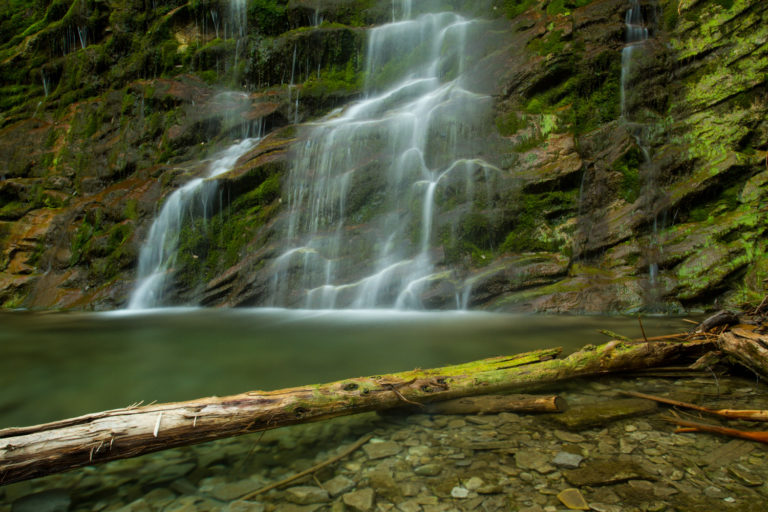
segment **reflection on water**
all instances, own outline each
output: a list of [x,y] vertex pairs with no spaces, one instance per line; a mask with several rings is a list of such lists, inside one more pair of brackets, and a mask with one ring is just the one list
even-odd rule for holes
[[[642,337],[637,320],[617,317],[575,317],[519,316],[472,312],[421,313],[384,310],[350,311],[164,309],[148,311],[90,314],[80,313],[52,314],[0,313],[0,428],[33,424],[140,402],[187,400],[204,396],[232,394],[257,389],[267,390],[366,375],[446,365],[547,347],[563,346],[567,352],[589,343],[600,343],[606,340],[596,329],[608,329],[633,338]],[[642,320],[648,336],[685,330],[688,326],[679,319],[649,318]]]

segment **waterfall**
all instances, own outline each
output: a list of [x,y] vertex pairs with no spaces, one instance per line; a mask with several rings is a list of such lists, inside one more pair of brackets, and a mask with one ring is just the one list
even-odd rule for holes
[[644,20],[641,7],[638,0],[630,0],[630,6],[625,16],[626,34],[625,45],[622,50],[620,87],[621,95],[621,116],[627,118],[626,92],[628,87],[634,51],[649,39],[649,32]]
[[178,244],[181,231],[185,223],[194,216],[207,216],[210,212],[209,206],[215,194],[216,184],[205,179],[219,175],[232,169],[240,157],[254,146],[259,138],[250,138],[230,146],[215,158],[210,165],[205,178],[201,177],[193,179],[169,195],[151,226],[149,234],[140,251],[138,277],[138,283],[130,299],[128,309],[145,309],[163,306],[163,295],[176,260]]
[[447,12],[411,17],[411,1],[393,2],[393,9],[402,19],[370,30],[365,65],[367,80],[363,99],[308,127],[307,138],[296,148],[285,188],[288,211],[282,255],[275,260],[269,305],[276,306],[373,308],[378,307],[421,308],[420,294],[433,278],[436,203],[435,198],[441,186],[450,181],[470,182],[480,168],[493,173],[492,166],[474,157],[470,137],[482,131],[492,99],[465,88],[466,44],[470,36],[479,37],[481,23]]
[[655,204],[658,193],[655,181],[655,171],[650,148],[647,138],[648,125],[643,123],[632,120],[633,114],[627,103],[628,93],[631,89],[632,73],[637,71],[633,69],[637,55],[637,51],[644,47],[650,36],[647,22],[643,15],[639,0],[629,0],[630,6],[625,15],[626,37],[626,43],[622,51],[621,72],[621,115],[643,156],[645,187],[646,191],[644,195],[647,209],[654,212],[651,225],[651,232],[646,249],[646,257],[648,264],[648,279],[651,290],[647,301],[652,307],[659,299],[659,290],[656,289],[659,270],[658,263],[660,248],[658,237],[659,229],[659,222]]

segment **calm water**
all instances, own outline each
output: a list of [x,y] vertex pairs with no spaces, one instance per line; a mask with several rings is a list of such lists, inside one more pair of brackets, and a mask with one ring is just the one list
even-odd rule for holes
[[[33,424],[132,404],[192,399],[205,396],[231,394],[258,389],[266,390],[373,374],[439,366],[546,347],[563,346],[567,352],[589,343],[601,343],[608,339],[596,329],[608,329],[630,337],[642,337],[636,318],[519,316],[469,312],[417,313],[386,311],[340,311],[164,309],[151,311],[91,314],[79,313],[44,314],[0,313],[0,428]],[[683,331],[691,326],[678,319],[648,318],[642,320],[648,336]]]

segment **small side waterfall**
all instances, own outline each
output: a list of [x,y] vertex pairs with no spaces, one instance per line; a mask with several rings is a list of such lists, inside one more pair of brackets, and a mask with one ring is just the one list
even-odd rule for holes
[[435,200],[441,182],[462,182],[463,201],[471,200],[473,175],[494,172],[495,168],[473,156],[471,137],[480,132],[492,99],[464,88],[467,39],[478,36],[481,24],[450,12],[426,14],[410,20],[411,1],[393,3],[393,14],[402,15],[402,20],[370,30],[366,60],[367,80],[365,98],[311,126],[305,142],[295,152],[293,164],[286,185],[289,213],[283,254],[276,260],[270,305],[315,308],[421,307],[420,294],[434,273],[433,255]]
[[205,178],[201,177],[193,179],[169,195],[152,225],[148,236],[141,249],[139,260],[138,283],[130,299],[128,309],[147,309],[162,306],[164,292],[176,260],[179,237],[185,222],[194,215],[206,217],[210,214],[211,202],[215,196],[216,184],[205,179],[219,175],[232,169],[239,158],[254,146],[258,139],[250,138],[231,146],[213,160]]
[[622,50],[621,73],[621,114],[623,118],[627,118],[627,91],[629,87],[629,81],[632,69],[633,59],[633,55],[637,49],[641,47],[649,39],[649,31],[644,21],[641,7],[638,0],[630,0],[630,6],[625,16],[626,32],[625,46]]
[[644,16],[639,0],[629,0],[630,6],[625,16],[626,32],[626,43],[622,51],[621,80],[621,115],[643,156],[643,166],[645,207],[650,212],[654,212],[648,243],[645,250],[648,269],[650,292],[647,300],[652,307],[658,302],[657,282],[659,269],[658,265],[660,246],[658,238],[659,228],[659,221],[657,212],[656,201],[659,194],[655,181],[655,171],[648,139],[648,133],[649,125],[632,119],[634,113],[629,103],[628,93],[632,90],[633,73],[638,73],[635,68],[639,50],[644,48],[650,37],[648,23]]

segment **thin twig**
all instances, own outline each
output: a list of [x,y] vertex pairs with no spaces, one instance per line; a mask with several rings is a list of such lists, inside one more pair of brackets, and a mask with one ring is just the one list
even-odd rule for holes
[[341,453],[314,466],[292,476],[264,487],[255,491],[245,494],[238,499],[242,500],[246,500],[297,480],[315,472],[324,467],[342,459],[359,448],[370,440],[373,436],[371,433],[361,438],[348,448]]
[[638,320],[643,337],[643,338],[647,344],[649,341],[643,326],[640,316],[638,316]]

